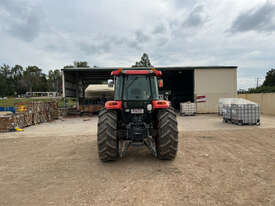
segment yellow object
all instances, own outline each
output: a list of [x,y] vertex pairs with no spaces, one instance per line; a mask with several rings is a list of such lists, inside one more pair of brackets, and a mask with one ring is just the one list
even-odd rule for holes
[[23,131],[23,129],[17,127],[16,129],[15,127],[16,131]]
[[24,112],[28,109],[24,106],[26,105],[20,105],[18,109],[18,112]]

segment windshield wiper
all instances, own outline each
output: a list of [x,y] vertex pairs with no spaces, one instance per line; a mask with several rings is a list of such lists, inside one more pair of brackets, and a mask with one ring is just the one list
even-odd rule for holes
[[135,81],[139,78],[137,77],[135,77],[129,84],[126,88],[127,90],[134,82]]

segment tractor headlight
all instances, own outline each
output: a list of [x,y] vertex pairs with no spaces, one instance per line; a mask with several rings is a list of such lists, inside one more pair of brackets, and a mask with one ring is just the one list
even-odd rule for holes
[[148,104],[147,106],[147,110],[150,111],[152,110],[152,104]]

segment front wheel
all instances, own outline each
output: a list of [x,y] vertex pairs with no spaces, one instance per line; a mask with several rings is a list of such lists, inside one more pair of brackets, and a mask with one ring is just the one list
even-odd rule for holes
[[178,147],[178,134],[177,121],[175,112],[171,109],[161,109],[163,110],[159,110],[157,117],[157,124],[158,134],[156,138],[156,143],[157,157],[162,160],[171,160],[175,158],[177,153]]
[[119,154],[118,144],[117,127],[117,113],[116,111],[108,110],[102,110],[99,115],[98,118],[98,127],[97,136],[98,154],[100,159],[105,162],[115,160],[118,158]]

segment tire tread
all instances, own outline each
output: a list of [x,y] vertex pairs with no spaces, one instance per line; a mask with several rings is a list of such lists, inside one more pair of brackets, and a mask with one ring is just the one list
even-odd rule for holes
[[178,148],[178,132],[176,114],[173,110],[169,108],[170,109],[164,109],[159,111],[157,116],[158,126],[158,135],[156,140],[157,150],[157,155],[159,159],[164,160],[173,160],[176,156]]
[[108,110],[103,109],[100,113],[98,117],[98,123],[97,142],[99,159],[103,161],[103,162],[112,161],[116,160],[118,157],[118,150],[117,129],[117,115],[116,111]]

